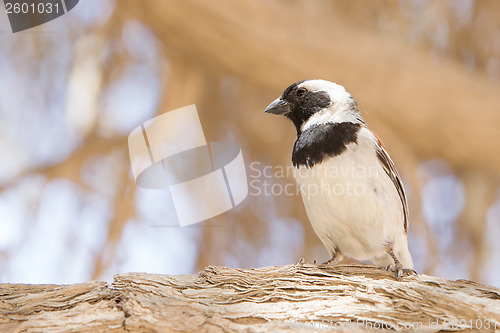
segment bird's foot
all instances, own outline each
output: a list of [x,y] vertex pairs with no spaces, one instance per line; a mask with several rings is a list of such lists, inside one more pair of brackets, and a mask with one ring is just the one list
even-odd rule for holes
[[[319,265],[316,259],[314,259],[313,264],[313,265],[324,266],[331,266],[331,267],[335,266],[340,262],[339,258],[333,258],[331,259],[326,261],[320,264]],[[302,256],[297,263],[297,265],[303,266],[302,265],[308,264]]]
[[[333,267],[337,265],[340,261],[339,258],[332,258],[320,264],[319,266],[326,266]],[[315,262],[316,264],[316,261]]]
[[396,277],[398,281],[401,281],[402,278],[405,277],[413,275],[417,276],[418,275],[414,269],[404,268],[400,266],[388,265],[386,269],[388,271],[390,271],[396,273]]
[[343,255],[341,251],[340,251],[337,247],[335,251],[332,255],[332,258],[326,261],[319,266],[327,266],[331,267],[335,266],[343,260]]

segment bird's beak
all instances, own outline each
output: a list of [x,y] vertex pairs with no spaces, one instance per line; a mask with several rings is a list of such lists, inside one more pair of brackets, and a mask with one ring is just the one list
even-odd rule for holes
[[279,115],[283,115],[289,112],[290,110],[288,102],[280,98],[277,98],[277,99],[270,103],[265,110],[266,113],[269,113]]

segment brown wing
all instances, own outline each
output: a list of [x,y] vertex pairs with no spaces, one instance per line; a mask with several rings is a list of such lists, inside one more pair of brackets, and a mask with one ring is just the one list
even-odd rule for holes
[[404,221],[404,229],[406,233],[409,225],[409,214],[406,195],[400,176],[394,164],[381,141],[378,137],[374,132],[370,130],[377,140],[376,148],[376,152],[377,156],[383,167],[385,171],[392,181],[397,190],[403,207]]

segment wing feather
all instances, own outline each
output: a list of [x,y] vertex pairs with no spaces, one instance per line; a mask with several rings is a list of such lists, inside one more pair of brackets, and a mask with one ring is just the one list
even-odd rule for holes
[[376,152],[377,156],[383,167],[386,173],[392,181],[398,193],[403,207],[404,223],[404,229],[406,233],[409,225],[409,213],[405,191],[402,183],[401,178],[396,168],[394,163],[387,152],[382,142],[374,132],[370,130],[371,133],[373,134],[377,141],[376,146]]

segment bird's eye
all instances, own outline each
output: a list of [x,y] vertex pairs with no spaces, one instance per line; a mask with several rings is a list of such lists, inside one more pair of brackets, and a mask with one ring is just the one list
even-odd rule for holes
[[306,92],[307,90],[304,88],[299,88],[296,93],[298,97],[302,97]]

